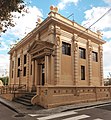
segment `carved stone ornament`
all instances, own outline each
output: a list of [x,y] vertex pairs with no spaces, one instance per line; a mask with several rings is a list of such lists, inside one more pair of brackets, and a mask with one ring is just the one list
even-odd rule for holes
[[76,41],[74,41],[74,51],[77,51],[78,49],[78,42]]
[[20,51],[21,55],[23,53],[23,49],[21,49]]
[[88,47],[89,55],[93,54],[92,53],[93,48],[92,45],[91,40],[88,40]]
[[60,37],[58,35],[56,38],[56,45],[59,46],[60,46]]
[[74,41],[78,42],[77,38],[77,34],[74,34],[72,37],[72,41]]
[[18,56],[17,55],[17,52],[15,50],[14,52],[14,57]]
[[35,38],[35,40],[38,40],[39,38],[39,34],[37,34]]
[[52,25],[49,25],[48,34],[50,34],[54,33],[54,25],[50,24]]
[[61,31],[60,27],[56,26],[56,34],[61,35]]

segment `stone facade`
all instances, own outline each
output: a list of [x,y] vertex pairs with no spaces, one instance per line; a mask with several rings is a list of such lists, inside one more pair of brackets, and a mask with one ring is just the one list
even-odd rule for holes
[[[92,98],[91,101],[96,99],[95,89],[103,86],[103,64],[102,45],[106,42],[102,40],[102,36],[99,34],[86,29],[75,22],[71,21],[57,13],[57,11],[51,11],[46,19],[41,23],[31,32],[24,38],[14,47],[9,51],[10,57],[10,84],[18,84],[20,85],[25,84],[28,91],[33,92],[31,91],[36,91],[37,95],[32,99],[32,103],[39,104],[45,107],[51,107],[56,106],[56,100],[58,105],[67,104],[72,103],[81,101],[82,95],[86,99]],[[80,95],[81,93],[81,97],[77,97]],[[109,92],[108,95],[109,98]]]

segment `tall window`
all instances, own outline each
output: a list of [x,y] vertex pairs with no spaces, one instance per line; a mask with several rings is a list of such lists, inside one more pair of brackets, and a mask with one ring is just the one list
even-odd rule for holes
[[32,75],[32,65],[31,63],[30,75]]
[[12,61],[12,70],[14,67],[14,61]]
[[18,58],[18,66],[20,66],[20,58]]
[[24,55],[24,64],[26,64],[27,60],[27,55]]
[[93,50],[92,55],[92,60],[96,62],[98,62],[98,56],[97,52],[94,52]]
[[24,67],[23,76],[26,76],[26,67]]
[[81,66],[81,80],[85,80],[85,66]]
[[17,73],[17,77],[20,77],[20,69],[18,69]]
[[80,58],[85,59],[86,59],[86,50],[83,48],[79,47],[79,54]]
[[62,53],[66,55],[71,55],[71,44],[63,42],[62,43]]

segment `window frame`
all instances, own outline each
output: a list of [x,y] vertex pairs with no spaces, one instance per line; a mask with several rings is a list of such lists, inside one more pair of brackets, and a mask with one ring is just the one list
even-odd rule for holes
[[97,62],[98,62],[98,53],[94,51],[92,51],[92,61]]
[[65,43],[67,42],[62,41],[62,54],[71,56],[71,44],[69,43]]
[[23,76],[26,76],[26,66],[24,66],[23,71]]
[[20,69],[18,67],[17,72],[17,77],[20,77]]
[[25,54],[24,57],[24,64],[28,63],[27,62],[27,54]]
[[18,59],[18,68],[20,65],[20,56]]
[[81,80],[85,80],[85,66],[81,65]]
[[81,47],[79,47],[79,57],[83,59],[86,59],[86,49]]

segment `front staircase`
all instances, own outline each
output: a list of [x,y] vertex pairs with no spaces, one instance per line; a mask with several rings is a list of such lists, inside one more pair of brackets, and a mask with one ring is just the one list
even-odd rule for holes
[[31,101],[31,99],[37,94],[34,92],[30,92],[32,93],[27,93],[24,95],[20,97],[14,99],[13,101],[26,106],[32,106]]

